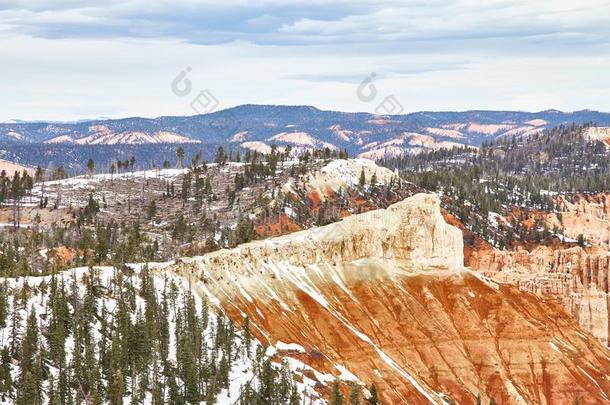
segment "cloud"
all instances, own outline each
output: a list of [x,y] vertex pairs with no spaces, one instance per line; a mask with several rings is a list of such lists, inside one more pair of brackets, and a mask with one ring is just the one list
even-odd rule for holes
[[242,41],[260,45],[349,47],[356,52],[356,46],[375,46],[388,52],[408,48],[421,51],[443,47],[450,49],[491,49],[490,41],[503,46],[512,41],[512,51],[535,52],[553,45],[557,50],[586,45],[607,45],[610,40],[610,5],[602,0],[587,0],[577,3],[565,3],[547,0],[536,1],[491,1],[483,3],[469,0],[399,1],[268,1],[221,1],[162,0],[153,2],[141,0],[113,1],[102,3],[90,1],[60,1],[55,2],[29,1],[0,1],[0,26],[5,34],[23,34],[43,38],[151,38],[174,39],[197,44],[220,44]]
[[102,6],[97,2],[61,2],[45,7],[39,3],[29,6],[20,2],[0,2],[0,15],[9,32],[30,35],[43,38],[94,38],[105,37],[128,38],[172,38],[194,43],[215,44],[244,40],[273,43],[272,37],[277,34],[282,26],[294,23],[303,17],[317,21],[334,21],[349,15],[357,14],[369,8],[362,5],[350,6],[349,2],[266,2],[214,2],[170,1],[164,0],[153,2],[136,0],[121,2],[111,2]]
[[549,108],[610,110],[608,99],[610,56],[610,4],[601,0],[573,2],[510,0],[335,0],[222,0],[132,0],[96,2],[89,0],[0,0],[0,46],[2,57],[0,75],[3,79],[0,119],[76,119],[102,115],[117,117],[129,115],[189,115],[189,101],[172,95],[168,83],[187,66],[193,67],[191,79],[197,90],[209,88],[225,107],[242,103],[307,104],[335,110],[374,111],[375,103],[362,103],[355,95],[356,86],[373,71],[380,98],[393,93],[409,111],[490,108],[543,110]]
[[343,65],[344,72],[310,74],[312,73],[293,74],[284,76],[285,79],[309,82],[329,82],[355,84],[359,84],[365,78],[373,74],[377,81],[398,77],[415,76],[423,74],[435,72],[468,69],[467,63],[461,62],[441,62],[433,63],[415,60],[403,61],[388,61],[376,67],[384,70],[376,69],[376,71],[362,71],[351,73],[345,71],[350,69]]
[[284,76],[285,79],[309,82],[325,82],[346,83],[351,84],[360,82],[369,74],[365,73],[357,74],[359,73],[351,74],[335,74],[331,73],[327,74],[309,74],[305,73],[303,74],[296,74]]

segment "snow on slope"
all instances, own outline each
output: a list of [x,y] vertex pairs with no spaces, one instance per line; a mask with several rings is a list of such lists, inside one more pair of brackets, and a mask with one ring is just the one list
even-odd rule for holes
[[[57,285],[64,285],[68,293],[77,292],[79,297],[85,297],[88,280],[93,274],[98,281],[95,305],[97,314],[106,314],[106,321],[110,321],[116,312],[118,301],[113,293],[117,287],[117,278],[119,274],[123,283],[129,283],[134,286],[141,286],[141,273],[145,267],[151,272],[156,295],[161,298],[173,284],[178,288],[175,292],[175,302],[183,302],[189,295],[194,299],[197,315],[201,316],[203,307],[210,307],[209,303],[204,305],[204,296],[195,294],[191,296],[191,288],[189,280],[165,270],[176,262],[131,264],[126,266],[134,273],[125,272],[109,266],[81,267],[59,272],[54,276]],[[19,318],[23,321],[17,330],[17,336],[24,336],[26,327],[25,321],[32,310],[40,317],[39,324],[42,330],[48,330],[51,318],[49,314],[50,298],[50,287],[53,276],[30,276],[14,278],[0,278],[0,285],[7,287],[10,292],[15,295],[25,287],[28,292],[25,302],[9,300],[8,314],[19,313]],[[245,347],[239,343],[243,341],[241,330],[235,330],[236,350],[229,374],[229,387],[221,390],[213,403],[220,404],[233,404],[238,400],[245,385],[249,384],[255,386],[259,383],[254,374],[254,356],[260,344],[253,339],[249,356]],[[310,367],[295,359],[285,367],[301,379],[296,385],[301,397],[308,398],[307,404],[322,405],[327,404],[314,389],[320,381],[304,374]],[[215,330],[219,316],[215,310],[210,310],[208,314],[207,328],[202,332],[205,341],[204,350],[208,350],[207,359],[212,358],[215,350]],[[177,307],[170,305],[168,322],[169,344],[167,360],[175,364],[177,360],[175,333],[176,327]],[[145,312],[146,302],[141,295],[135,294],[135,308],[130,314],[133,320],[137,315]],[[10,344],[11,324],[7,322],[7,326],[0,329],[0,348],[6,347]],[[102,327],[99,319],[92,323],[91,333],[94,344],[102,339]],[[74,339],[69,335],[65,345],[66,363],[70,364],[74,348]],[[14,382],[19,380],[19,362],[13,362],[10,366]],[[277,350],[298,350],[297,344],[278,344]],[[153,404],[152,393],[147,391],[141,403],[147,405]],[[48,380],[42,383],[42,398],[44,404],[49,386]],[[57,382],[60,372],[54,367],[48,367],[48,371]],[[331,377],[314,370],[316,376],[327,381],[332,381]],[[123,399],[123,403],[134,403],[128,390]],[[273,358],[272,365],[279,370],[284,366]],[[268,356],[275,354],[276,349],[267,350]],[[72,297],[68,302],[69,310],[72,311]],[[1,404],[9,404],[14,402],[0,400]],[[41,335],[42,342],[49,338]]]
[[338,124],[337,124],[330,126],[328,129],[332,131],[335,136],[339,139],[346,142],[349,142],[354,134],[354,132],[350,130],[344,129]]
[[391,157],[395,157],[400,156],[405,153],[420,153],[425,150],[421,148],[414,148],[404,149],[398,146],[393,146],[389,145],[391,146],[378,147],[362,153],[358,154],[358,157],[364,159],[376,160]]
[[200,143],[200,141],[183,136],[173,132],[165,131],[159,131],[152,133],[133,131],[114,132],[105,125],[91,125],[89,129],[90,134],[86,136],[77,138],[67,135],[60,135],[45,141],[49,144],[66,143],[70,143],[82,145],[93,145],[140,144],[177,143]]
[[488,135],[494,135],[501,131],[512,129],[514,127],[513,125],[495,124],[482,124],[471,122],[466,128],[468,132],[477,133]]
[[[121,180],[125,180],[141,184],[145,183],[147,179],[156,178],[172,180],[185,173],[188,169],[174,169],[158,169],[130,172],[117,173],[113,174],[107,173],[95,174],[91,176],[85,175],[71,177],[59,180],[47,181],[34,184],[32,191],[32,196],[38,198],[51,192],[58,193],[61,189],[64,194],[69,192],[70,198],[62,200],[60,207],[67,207],[71,205],[78,206],[83,206],[87,204],[89,193],[97,194],[100,188],[100,183]],[[128,192],[134,192],[126,189],[124,192],[126,197]],[[120,191],[117,195],[121,195]]]
[[[305,176],[305,187],[310,193],[315,192],[323,199],[330,191],[337,192],[341,189],[346,190],[351,187],[359,186],[360,176],[364,170],[366,184],[370,182],[374,173],[379,184],[388,184],[392,178],[396,178],[397,174],[386,168],[377,165],[374,161],[360,158],[361,159],[337,159],[330,162],[319,170]],[[294,186],[293,181],[284,185],[284,191],[291,191]]]
[[464,139],[465,137],[462,133],[456,130],[446,129],[442,128],[438,128],[428,127],[429,128],[425,128],[425,131],[430,134],[443,137],[447,137],[459,139]]
[[45,141],[45,143],[50,144],[69,143],[75,143],[75,139],[68,135],[60,135]]
[[10,131],[6,133],[5,136],[7,136],[17,140],[23,140],[24,138],[24,136],[20,133],[14,131]]
[[585,135],[587,139],[600,141],[610,145],[610,127],[591,127],[586,130]]
[[9,177],[13,175],[15,171],[22,172],[25,170],[31,175],[33,175],[35,171],[33,167],[21,165],[16,163],[1,159],[0,160],[0,171],[4,170]]
[[240,142],[245,141],[249,132],[250,131],[242,131],[233,135],[229,141],[229,142],[233,143],[236,142]]
[[268,143],[261,141],[249,141],[243,142],[239,145],[243,148],[258,152],[264,154],[270,154],[275,141],[279,141],[283,143],[282,145],[277,145],[277,152],[283,152],[287,144],[291,146],[291,156],[295,157],[312,150],[318,148],[318,149],[327,147],[331,150],[338,150],[335,146],[329,143],[320,141],[314,138],[291,136],[283,136],[273,140],[272,142]]
[[265,143],[260,141],[249,141],[245,142],[243,142],[240,146],[244,148],[264,154],[268,154],[271,153],[271,147]]
[[[375,159],[380,159],[386,157],[390,157],[399,156],[405,153],[409,153],[413,154],[428,151],[442,149],[450,149],[454,147],[461,147],[465,145],[457,142],[442,140],[437,140],[434,136],[411,132],[404,132],[382,143],[373,142],[364,146],[363,149],[369,149],[357,155],[362,158]],[[454,131],[446,129],[436,129],[439,131]]]
[[154,169],[130,172],[114,173],[116,174],[106,173],[95,174],[91,176],[85,175],[71,177],[59,180],[48,181],[44,182],[46,186],[60,185],[65,186],[70,186],[74,187],[94,185],[98,182],[122,179],[130,179],[139,178],[143,179],[156,177],[169,178],[174,178],[187,172],[189,169]]
[[323,148],[327,147],[332,150],[337,150],[336,146],[330,143],[322,141],[318,139],[313,137],[305,132],[283,132],[275,135],[270,138],[269,137],[269,141],[278,141],[297,146],[302,146],[314,148]]
[[[440,136],[451,136],[452,132],[457,137],[458,133],[464,136],[470,134],[499,137],[501,136],[524,135],[531,135],[542,131],[548,122],[541,119],[534,119],[526,122],[517,124],[512,123],[483,124],[476,122],[445,124],[438,128],[427,128],[427,133]],[[442,132],[446,130],[451,132]]]
[[538,127],[540,126],[544,126],[548,124],[548,121],[547,121],[543,119],[533,119],[525,122],[526,124]]
[[286,132],[282,132],[271,137],[270,140],[273,141],[279,141],[306,146],[314,146],[317,140],[308,134],[304,132],[296,132],[290,133]]

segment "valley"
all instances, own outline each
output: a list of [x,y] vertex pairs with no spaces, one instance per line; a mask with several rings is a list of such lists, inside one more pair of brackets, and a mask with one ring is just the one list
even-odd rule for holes
[[1,97],[0,122],[0,405],[610,405],[610,49],[610,1],[368,1],[188,0],[66,1],[0,0]]
[[[362,403],[471,403],[475,400],[503,404],[606,403],[610,384],[608,290],[607,152],[601,140],[588,138],[588,125],[575,125],[483,143],[479,148],[454,146],[381,159],[349,158],[347,150],[318,149],[303,136],[277,139],[302,143],[294,149],[273,145],[263,151],[216,149],[210,163],[180,144],[171,146],[173,157],[142,171],[136,157],[112,161],[108,173],[91,158],[84,175],[72,176],[61,170],[37,169],[3,177],[0,189],[0,263],[8,311],[26,320],[30,311],[49,314],[48,283],[72,284],[67,310],[75,317],[83,316],[81,300],[89,294],[96,304],[89,316],[99,319],[105,311],[114,313],[125,293],[135,321],[129,326],[112,317],[108,323],[88,321],[96,346],[135,339],[121,328],[138,329],[138,315],[160,310],[158,301],[167,295],[167,285],[187,303],[196,296],[200,323],[205,313],[229,333],[226,342],[232,360],[218,367],[220,352],[198,350],[202,357],[189,376],[178,358],[155,350],[131,364],[125,359],[120,382],[101,369],[85,391],[64,387],[63,398],[104,398],[112,403],[113,389],[132,402],[152,403],[155,396],[170,399],[172,386],[179,387],[180,398],[190,402],[253,403],[257,395],[266,396],[266,403],[332,403],[339,398],[358,397]],[[76,379],[79,357],[67,342],[65,369],[49,359],[43,375],[33,376],[39,394],[48,399],[62,379]],[[6,359],[13,359],[10,374],[23,379],[26,365],[15,347]],[[166,315],[158,312],[147,321],[151,340],[165,339],[157,331]],[[86,346],[73,326],[63,331],[66,341]],[[25,395],[22,385],[0,392],[12,399]],[[102,351],[93,350],[88,359],[108,366]],[[54,344],[46,331],[40,337],[41,348]],[[175,323],[187,308],[173,303]],[[21,325],[5,331],[14,343]],[[263,391],[272,379],[281,391]],[[40,330],[52,328],[45,314]],[[187,393],[190,377],[199,381]],[[156,287],[152,296],[144,280]],[[241,344],[247,335],[254,346]],[[167,343],[178,350],[179,339]]]

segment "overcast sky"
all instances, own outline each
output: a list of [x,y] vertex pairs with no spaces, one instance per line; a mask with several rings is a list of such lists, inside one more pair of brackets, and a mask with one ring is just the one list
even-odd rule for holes
[[[324,109],[373,112],[385,97],[393,95],[406,112],[425,110],[505,109],[537,111],[551,108],[565,110],[594,109],[610,112],[610,1],[550,1],[380,0],[234,1],[136,0],[98,1],[86,0],[22,1],[0,0],[0,120],[71,120],[101,117],[192,115],[191,101],[205,88],[218,100],[216,110],[244,103],[312,105]],[[186,68],[192,90],[181,96],[172,91],[172,82]],[[375,97],[357,97],[359,84],[374,72]],[[179,81],[182,91],[186,82]]]

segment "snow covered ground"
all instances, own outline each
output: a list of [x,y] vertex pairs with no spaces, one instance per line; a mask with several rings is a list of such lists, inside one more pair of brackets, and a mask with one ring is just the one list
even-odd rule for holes
[[[17,313],[22,320],[17,336],[25,336],[25,320],[32,309],[40,318],[40,327],[46,329],[50,318],[49,311],[50,300],[49,287],[53,276],[0,278],[0,285],[4,285],[11,294],[19,294],[25,287],[30,293],[25,303],[17,305],[17,300],[10,300],[8,314]],[[235,404],[246,384],[256,387],[258,383],[254,373],[254,354],[248,356],[242,344],[229,374],[229,389],[222,389],[216,400],[217,404]],[[179,287],[180,297],[192,290],[189,281],[171,272],[162,271],[175,262],[162,262],[164,263],[132,264],[128,266],[133,272],[130,276],[123,273],[124,281],[136,286],[140,285],[140,274],[146,266],[153,274],[154,286],[160,296],[172,283]],[[320,399],[314,388],[318,382],[304,376],[307,367],[303,364],[273,361],[272,365],[278,369],[284,368],[299,376],[297,387],[301,397],[307,399],[308,404],[320,405],[327,403]],[[67,290],[84,297],[86,290],[86,278],[92,275],[91,268],[79,267],[58,273],[55,277],[57,284],[65,284]],[[98,277],[101,291],[113,291],[117,276],[120,271],[111,266],[96,266],[92,270]],[[116,312],[118,303],[115,297],[109,295],[97,300],[97,312],[111,317]],[[204,338],[208,349],[213,350],[215,329],[218,315],[211,304],[208,326],[204,333]],[[170,333],[169,360],[177,362],[175,332],[176,325],[176,308],[170,309],[169,326]],[[6,327],[0,329],[0,349],[10,343],[11,327],[10,315]],[[146,304],[143,298],[136,294],[136,307],[132,314],[132,320],[135,320],[135,314],[144,312]],[[71,335],[66,341],[66,363],[70,364],[74,346],[74,340]],[[98,342],[101,337],[101,323],[97,320],[92,330],[93,339]],[[206,298],[200,295],[192,294],[199,314]],[[12,363],[11,370],[13,381],[19,381],[19,363]],[[303,350],[294,345],[278,343],[277,350]],[[57,381],[60,372],[55,368],[49,367],[53,380]],[[149,391],[144,399],[144,404],[152,404],[152,395]],[[258,344],[254,339],[249,352],[256,353]],[[275,355],[276,348],[267,349],[268,355]],[[131,395],[126,395],[123,403],[131,403]],[[243,339],[241,331],[237,331],[238,342]],[[48,382],[43,382],[43,392],[47,392]],[[12,404],[11,400],[4,401],[0,400],[0,404]]]

